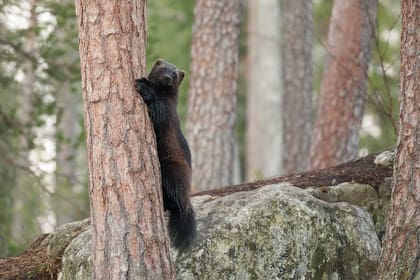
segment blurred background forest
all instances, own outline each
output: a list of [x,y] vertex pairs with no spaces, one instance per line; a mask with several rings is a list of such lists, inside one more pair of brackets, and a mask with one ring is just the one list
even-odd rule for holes
[[[73,0],[25,0],[0,1],[0,136],[0,258],[19,254],[38,233],[50,231],[58,225],[87,217],[89,212],[85,142],[76,17]],[[262,91],[269,91],[260,87],[265,76],[278,75],[279,89],[273,94],[281,95],[288,79],[304,83],[298,75],[288,71],[305,59],[308,66],[303,66],[308,70],[309,110],[305,118],[299,102],[286,105],[298,115],[288,122],[303,121],[301,132],[314,130],[318,102],[327,64],[329,27],[334,0],[314,0],[304,7],[310,23],[302,33],[295,24],[286,24],[289,7],[284,0],[271,5],[271,11],[245,3],[239,6],[239,36],[237,78],[233,74],[234,113],[234,126],[233,156],[228,159],[234,167],[232,178],[226,181],[211,182],[197,180],[195,190],[202,190],[198,185],[219,185],[236,183],[289,173],[305,171],[317,167],[308,163],[300,164],[301,169],[287,165],[290,148],[279,147],[279,151],[269,149],[286,143],[288,135],[293,135],[286,123],[278,129],[281,134],[276,136],[270,132],[251,132],[252,123],[266,108],[252,109],[251,104],[264,104]],[[362,96],[362,125],[356,132],[358,156],[393,148],[396,140],[396,125],[398,117],[400,25],[400,2],[391,0],[382,0],[377,3],[377,12],[371,39],[371,55],[366,86]],[[192,60],[193,30],[200,29],[199,18],[203,11],[193,10],[200,1],[154,0],[148,3],[147,64],[149,68],[157,58],[164,58],[186,71],[187,75],[181,88],[178,110],[195,158],[200,161],[193,134],[195,125],[189,118],[193,114],[191,94],[195,87],[190,81],[191,67],[197,67]],[[296,42],[295,36],[305,37],[309,51],[307,56],[297,54],[289,60],[283,51]],[[274,54],[266,49],[258,59],[269,63],[260,68],[249,56],[257,45],[263,46],[263,40],[274,46]],[[263,157],[264,149],[270,156],[262,161],[281,163],[276,167],[263,167],[264,170],[274,169],[271,173],[252,171],[253,161]],[[279,113],[279,120],[275,116],[254,125],[259,128],[283,122],[282,107],[278,106],[271,114]],[[255,23],[252,12],[257,10],[271,20],[271,29]],[[267,31],[267,38],[252,39],[260,26]],[[269,141],[261,143],[251,137],[257,134],[265,134]],[[310,140],[305,149],[300,149],[302,158],[309,159]],[[256,69],[267,69],[271,74],[251,72]],[[204,150],[212,145],[202,144]],[[272,20],[271,16],[277,17],[278,23]],[[219,135],[214,133],[213,138],[217,140]],[[203,156],[208,162],[214,159]],[[270,67],[278,69],[276,74]],[[251,97],[253,91],[257,96]]]

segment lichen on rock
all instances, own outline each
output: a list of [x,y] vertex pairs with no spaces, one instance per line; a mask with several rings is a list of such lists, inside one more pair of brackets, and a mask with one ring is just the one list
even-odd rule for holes
[[[380,252],[380,244],[369,213],[361,208],[347,203],[330,203],[317,199],[304,190],[283,183],[275,185],[269,185],[252,191],[235,193],[227,196],[215,197],[208,195],[195,197],[193,201],[197,215],[199,235],[189,252],[183,253],[172,250],[172,255],[176,265],[178,279],[359,279],[368,279],[375,271]],[[86,230],[71,242],[63,256],[63,269],[59,279],[92,279],[91,239],[90,230]]]
[[360,208],[346,203],[328,203],[317,199],[302,190],[286,184],[268,186],[249,192],[241,192],[214,199],[202,198],[195,204],[199,226],[199,235],[196,243],[189,254],[174,254],[178,279],[321,279],[325,276],[329,279],[335,275],[340,279],[364,279],[373,273],[380,254],[380,245],[369,214]]

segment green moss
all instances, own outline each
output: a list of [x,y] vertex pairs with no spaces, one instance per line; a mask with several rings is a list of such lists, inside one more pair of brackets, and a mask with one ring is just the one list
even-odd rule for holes
[[320,280],[324,279],[325,275],[325,273],[330,274],[332,271],[329,263],[325,262],[327,258],[323,249],[321,248],[324,246],[320,245],[322,246],[316,248],[313,255],[312,256],[311,262],[311,266],[314,270],[313,280]]

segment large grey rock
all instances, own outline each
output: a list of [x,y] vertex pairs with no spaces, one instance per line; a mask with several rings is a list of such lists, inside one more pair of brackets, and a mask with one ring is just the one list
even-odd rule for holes
[[347,182],[332,186],[327,186],[320,188],[308,188],[305,190],[315,197],[327,202],[347,202],[353,205],[357,205],[370,213],[372,217],[375,226],[376,232],[380,239],[384,238],[388,210],[391,197],[391,188],[392,178],[386,178],[382,184],[376,190],[371,186],[366,184],[352,183]]
[[[266,186],[253,191],[241,192],[222,197],[210,196],[201,196],[193,199],[198,221],[198,237],[190,252],[181,254],[173,250],[173,259],[177,265],[177,279],[331,279],[371,279],[378,263],[380,251],[380,244],[369,213],[361,208],[345,203],[330,203],[315,198],[306,191],[286,184]],[[61,279],[92,279],[90,230],[87,230],[74,239],[64,252]]]
[[82,280],[93,279],[93,265],[92,267],[93,260],[91,252],[91,237],[92,239],[91,227],[87,229],[75,238],[72,241],[68,246],[65,251],[62,258],[62,271],[59,273],[58,278],[60,280],[74,280],[72,279]]

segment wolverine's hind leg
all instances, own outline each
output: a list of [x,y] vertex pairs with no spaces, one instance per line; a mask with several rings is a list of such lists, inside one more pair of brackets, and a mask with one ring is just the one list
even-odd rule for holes
[[165,209],[170,210],[175,208],[180,210],[184,210],[188,209],[192,207],[190,201],[190,167],[186,165],[172,164],[166,164],[163,166],[161,166],[162,176],[162,185],[164,200],[164,205]]
[[190,182],[189,171],[187,172],[183,169],[185,166],[167,166],[162,168],[162,183],[164,203],[164,208],[170,211],[169,226],[169,231],[172,243],[177,248],[182,250],[188,248],[194,239],[196,232],[196,226],[195,215],[190,200]]

